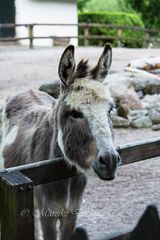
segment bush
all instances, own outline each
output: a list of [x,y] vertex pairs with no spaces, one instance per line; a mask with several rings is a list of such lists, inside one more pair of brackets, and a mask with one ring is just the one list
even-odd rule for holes
[[[131,26],[144,27],[144,25],[142,21],[139,16],[139,15],[131,13],[115,12],[88,12],[84,13],[79,13],[79,23],[94,23],[111,24],[123,26]],[[130,38],[128,40],[126,39],[122,41],[121,42],[124,47],[143,47],[144,39],[147,35],[142,31],[140,30],[134,31],[130,29],[122,29],[122,37],[126,38]],[[99,35],[99,36],[103,35],[116,37],[118,33],[118,30],[113,28],[106,28],[102,27],[100,28],[92,28],[89,30],[89,34],[92,35]],[[94,40],[89,40],[89,45],[103,45],[107,41],[105,40],[98,39]],[[109,43],[110,42],[111,42],[113,46],[117,46],[117,40],[110,39]],[[84,29],[80,27],[79,28],[79,34],[82,35],[84,34]],[[84,41],[80,39],[79,43],[80,45],[84,45]]]
[[140,13],[142,18],[144,22],[146,27],[149,28],[153,28],[151,29],[157,28],[159,31],[160,27],[160,18],[158,13],[160,10],[160,1],[154,0],[145,0],[141,1],[133,0],[124,0],[127,1],[130,6],[131,4],[131,7]]
[[[89,0],[85,1],[85,6],[82,10],[85,9],[90,12],[98,11],[99,12],[103,11],[116,12],[132,12],[134,11],[130,3],[127,2],[130,0],[108,0],[110,1],[102,0]],[[78,0],[79,3],[79,1],[83,1],[85,0]]]

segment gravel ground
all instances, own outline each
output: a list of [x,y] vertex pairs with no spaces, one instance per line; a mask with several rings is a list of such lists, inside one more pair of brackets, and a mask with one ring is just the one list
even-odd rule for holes
[[[109,182],[103,181],[95,177],[89,177],[79,218],[78,224],[86,227],[92,240],[100,238],[116,231],[121,231],[127,227],[131,227],[134,226],[137,220],[148,204],[156,204],[160,210],[160,192],[159,188],[160,176],[160,159],[157,158],[128,165],[128,166],[119,167],[115,180]],[[63,48],[41,49],[30,50],[22,48],[5,48],[0,45],[0,105],[3,104],[5,99],[9,96],[22,90],[30,88],[37,89],[42,83],[54,81],[58,78],[57,73],[57,67]],[[145,49],[141,50],[137,49],[121,49],[113,49],[113,62],[111,70],[118,71],[124,68],[130,60],[149,56],[160,56],[160,49]],[[160,132],[154,132],[150,129],[137,130],[129,129],[115,129],[115,144],[121,144],[154,137],[159,136]],[[102,50],[99,48],[76,48],[76,59],[79,60],[82,58],[89,58],[91,65],[95,64]]]

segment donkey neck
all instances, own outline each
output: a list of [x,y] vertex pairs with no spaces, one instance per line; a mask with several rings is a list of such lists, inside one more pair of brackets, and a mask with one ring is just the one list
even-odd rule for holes
[[55,105],[52,111],[51,117],[50,119],[52,123],[54,123],[53,131],[50,147],[50,151],[49,158],[55,158],[64,157],[62,152],[58,144],[58,116],[59,106],[62,100],[61,96],[60,96]]

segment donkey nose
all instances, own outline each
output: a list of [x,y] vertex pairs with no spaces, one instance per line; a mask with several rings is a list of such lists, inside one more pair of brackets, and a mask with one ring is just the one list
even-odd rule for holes
[[114,152],[107,152],[99,155],[98,162],[109,171],[113,171],[115,170],[117,166],[121,164],[121,160],[120,156],[117,151],[112,151]]
[[115,177],[116,170],[118,165],[120,165],[121,161],[120,157],[117,151],[114,148],[107,151],[99,151],[99,153],[96,161],[93,162],[92,166],[94,170],[99,177],[100,179],[105,180],[113,180]]

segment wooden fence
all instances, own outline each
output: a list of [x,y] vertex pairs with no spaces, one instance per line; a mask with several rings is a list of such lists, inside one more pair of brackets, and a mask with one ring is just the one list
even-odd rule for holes
[[[63,45],[63,43],[68,43],[68,45],[71,38],[75,38],[84,40],[84,45],[87,46],[89,45],[89,40],[94,40],[98,39],[101,40],[110,41],[114,40],[117,44],[117,46],[121,46],[122,41],[139,42],[139,39],[138,39],[131,37],[124,37],[122,33],[123,33],[123,30],[140,31],[146,33],[146,36],[144,40],[144,45],[148,47],[148,44],[153,42],[157,44],[160,44],[160,38],[159,31],[151,29],[147,29],[139,27],[127,26],[121,26],[110,24],[102,24],[90,23],[68,24],[59,24],[45,23],[47,24],[41,23],[34,23],[32,24],[0,24],[0,29],[4,29],[13,28],[15,29],[15,33],[18,27],[24,27],[28,29],[28,36],[20,37],[14,37],[0,38],[0,42],[17,42],[21,40],[29,40],[29,48],[33,48],[34,46],[34,40],[37,39],[52,39],[54,45],[57,41],[57,44]],[[85,30],[83,35],[73,36],[59,36],[55,35],[49,36],[35,36],[34,32],[34,28],[38,26],[38,27],[43,26],[48,26],[53,27],[57,26],[62,27],[79,27]],[[108,35],[91,35],[89,30],[93,28],[97,28],[112,29],[117,30],[117,34],[116,36]]]
[[[0,172],[0,208],[1,236],[1,240],[34,240],[34,221],[33,210],[34,212],[33,203],[33,187],[42,184],[56,181],[61,180],[66,178],[75,177],[78,173],[76,167],[68,168],[67,169],[65,161],[61,158],[54,160],[48,160],[10,168],[6,169],[2,172]],[[125,144],[117,147],[117,151],[118,151],[121,157],[122,161],[122,165],[128,164],[151,158],[160,156],[160,138],[156,138],[149,140],[145,141],[141,141],[129,144]],[[113,235],[105,239],[113,240],[126,239],[125,237],[129,236],[129,230],[124,230],[124,234],[113,233]]]

